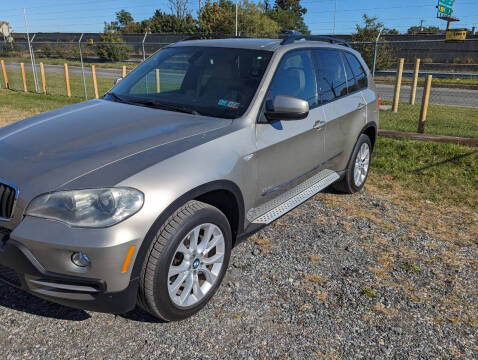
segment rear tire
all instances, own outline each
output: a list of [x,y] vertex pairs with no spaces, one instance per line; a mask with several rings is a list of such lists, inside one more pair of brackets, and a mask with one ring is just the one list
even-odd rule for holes
[[203,308],[213,296],[220,284],[225,274],[229,261],[232,243],[232,235],[230,225],[226,217],[221,211],[214,207],[198,201],[189,201],[169,217],[159,230],[153,240],[141,272],[139,292],[139,305],[153,316],[165,321],[175,321],[182,320],[191,316]]
[[361,134],[355,146],[343,179],[333,185],[333,188],[338,191],[343,193],[352,194],[360,191],[365,184],[369,174],[372,151],[372,147],[370,139],[367,135]]

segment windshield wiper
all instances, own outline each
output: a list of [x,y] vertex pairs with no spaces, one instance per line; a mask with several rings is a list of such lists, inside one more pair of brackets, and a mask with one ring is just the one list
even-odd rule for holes
[[114,92],[110,92],[106,95],[108,95],[114,98],[115,100],[115,101],[128,104],[132,104],[132,102],[126,100],[121,97],[115,93]]
[[166,103],[158,102],[153,100],[143,99],[137,99],[127,100],[113,92],[111,92],[107,94],[109,95],[119,102],[132,105],[138,105],[152,107],[159,109],[184,113],[195,115],[202,115],[197,111],[184,106]]
[[195,115],[199,115],[201,114],[197,111],[193,109],[184,106],[166,103],[159,102],[152,100],[140,99],[136,100],[135,98],[134,102],[142,105],[149,106],[159,109],[170,111],[180,112]]

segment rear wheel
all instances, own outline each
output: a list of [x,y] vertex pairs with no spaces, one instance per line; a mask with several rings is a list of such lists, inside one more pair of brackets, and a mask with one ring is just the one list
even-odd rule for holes
[[363,188],[367,179],[369,172],[371,159],[372,149],[370,138],[363,133],[359,138],[356,144],[349,163],[348,169],[346,170],[344,178],[332,186],[338,191],[350,194],[358,192]]
[[167,321],[182,320],[194,314],[204,307],[214,294],[223,279],[230,257],[232,241],[231,229],[227,219],[221,211],[207,204],[196,201],[190,201],[175,212],[159,230],[153,242],[143,268],[140,284],[140,303],[143,308],[154,316]]

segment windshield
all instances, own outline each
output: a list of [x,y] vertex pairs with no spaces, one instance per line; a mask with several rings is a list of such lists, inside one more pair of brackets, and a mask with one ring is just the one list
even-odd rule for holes
[[248,107],[259,85],[272,55],[272,52],[243,49],[208,47],[173,47],[163,49],[152,57],[117,85],[104,99],[175,111],[225,118],[236,118],[242,116]]

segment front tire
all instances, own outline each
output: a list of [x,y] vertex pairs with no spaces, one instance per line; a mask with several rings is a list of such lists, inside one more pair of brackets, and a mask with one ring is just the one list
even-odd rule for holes
[[153,240],[145,261],[140,278],[139,303],[147,312],[164,321],[175,321],[182,320],[191,316],[203,308],[213,296],[220,284],[225,274],[230,258],[232,242],[232,235],[229,223],[225,215],[221,211],[214,207],[198,201],[190,201],[176,211],[161,227]]
[[370,139],[366,134],[361,134],[356,144],[343,179],[333,185],[334,189],[343,193],[352,194],[360,191],[365,184],[369,174],[372,151],[372,147]]

